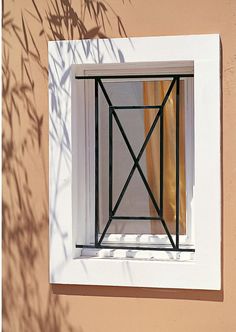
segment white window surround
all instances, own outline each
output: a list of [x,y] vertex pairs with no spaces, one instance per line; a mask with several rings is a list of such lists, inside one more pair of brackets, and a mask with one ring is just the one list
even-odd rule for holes
[[[49,42],[49,148],[50,158],[49,172],[50,234],[50,283],[149,287],[172,288],[209,289],[221,289],[221,221],[220,156],[220,46],[219,35],[213,35],[205,35],[158,37],[124,38],[104,40],[68,41]],[[79,99],[83,105],[86,97],[78,89],[80,82],[74,83],[74,76],[73,65],[103,64],[112,64],[121,63],[125,64],[163,62],[181,62],[189,61],[194,63],[194,183],[192,205],[192,218],[194,226],[195,244],[196,250],[193,261],[178,260],[178,256],[173,261],[163,260],[150,260],[106,258],[87,258],[80,255],[81,249],[75,249],[78,234],[84,231],[80,226],[79,221],[86,220],[86,160],[78,156],[85,156],[85,144],[78,149],[78,142],[85,142],[86,138],[85,126],[78,132],[78,122],[85,123],[84,112],[80,112],[80,104],[75,110],[71,95],[71,90],[75,89]],[[78,185],[78,175],[84,173],[84,181]],[[84,209],[77,209],[78,199],[84,205]]]

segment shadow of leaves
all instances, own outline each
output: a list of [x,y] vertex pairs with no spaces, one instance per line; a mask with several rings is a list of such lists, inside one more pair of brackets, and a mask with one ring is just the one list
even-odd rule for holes
[[[48,181],[47,140],[44,135],[48,128],[47,110],[42,108],[37,98],[37,92],[43,89],[46,97],[48,89],[47,84],[48,67],[46,54],[47,50],[47,41],[52,40],[105,38],[107,34],[107,28],[112,26],[112,22],[116,22],[116,28],[120,36],[126,36],[126,32],[120,17],[106,1],[85,0],[73,7],[70,0],[49,0],[46,4],[35,0],[31,0],[31,6],[17,5],[17,10],[13,10],[14,3],[4,1],[2,22],[3,30],[3,85],[2,89],[3,99],[3,249],[3,327],[4,331],[35,331],[52,332],[83,331],[80,327],[74,327],[71,323],[69,317],[69,306],[66,299],[62,299],[59,295],[53,294],[49,284],[47,275],[48,263]],[[66,81],[71,71],[67,70],[61,80],[62,86]],[[120,62],[124,62],[123,54],[118,52]],[[67,147],[70,148],[69,138],[65,137]],[[85,49],[86,56],[89,56],[90,49]],[[86,25],[87,19],[95,25]],[[40,189],[37,181],[41,178]],[[37,175],[35,168],[40,170]]]

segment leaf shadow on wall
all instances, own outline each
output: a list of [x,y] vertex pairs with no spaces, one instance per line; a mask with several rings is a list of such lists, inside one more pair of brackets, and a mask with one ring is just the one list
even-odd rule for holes
[[[3,327],[4,331],[36,331],[64,332],[82,331],[81,327],[72,325],[69,314],[70,310],[66,299],[55,293],[48,283],[48,152],[48,142],[47,103],[40,99],[44,96],[47,100],[48,83],[47,56],[47,40],[54,40],[94,38],[106,38],[106,27],[117,21],[116,31],[121,37],[126,35],[125,29],[121,19],[111,7],[102,1],[92,1],[84,0],[75,9],[68,0],[43,2],[32,0],[31,5],[24,8],[9,2],[3,3],[3,140]],[[65,138],[61,147],[69,153],[69,142]],[[88,17],[94,26],[88,28],[86,24]],[[90,52],[85,43],[84,54],[89,56]],[[62,243],[66,240],[61,232]],[[17,7],[13,12],[12,6]],[[64,132],[66,137],[66,127]]]

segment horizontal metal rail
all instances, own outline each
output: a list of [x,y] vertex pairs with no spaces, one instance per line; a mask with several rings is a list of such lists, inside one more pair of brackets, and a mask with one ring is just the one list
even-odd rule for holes
[[135,106],[131,105],[126,105],[128,106],[110,106],[111,108],[116,110],[123,109],[160,109],[161,107],[161,105],[144,105],[138,106],[140,105]]
[[112,219],[117,220],[115,219],[120,220],[159,220],[163,219],[161,217],[157,217],[149,216],[150,217],[144,216],[113,216]]
[[99,246],[91,245],[80,245],[76,244],[76,248],[87,249],[113,249],[122,250],[120,249],[127,250],[137,250],[154,251],[152,250],[159,251],[163,251],[182,252],[195,252],[195,249],[191,248],[182,248],[164,247],[156,247],[138,246],[131,246],[113,245],[97,245]]

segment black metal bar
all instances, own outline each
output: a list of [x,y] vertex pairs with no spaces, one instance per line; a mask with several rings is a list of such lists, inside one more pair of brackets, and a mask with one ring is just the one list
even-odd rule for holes
[[109,108],[109,218],[113,217],[112,216],[113,200],[113,127],[112,110],[110,106]]
[[179,87],[180,89],[179,84],[180,86],[179,78],[177,78],[176,83],[176,246],[178,249],[179,245],[179,214],[180,210],[179,193]]
[[96,246],[98,243],[99,223],[99,118],[98,109],[99,105],[98,94],[98,82],[96,78],[95,81],[95,242]]
[[131,105],[127,105],[125,106],[112,106],[112,108],[116,110],[123,109],[160,109],[161,107],[161,105],[140,105],[142,106],[134,105],[136,106]]
[[173,248],[175,247],[175,243],[174,242],[171,234],[169,230],[165,221],[163,220],[165,219],[161,219],[161,222],[164,229],[169,239],[171,244],[173,247]]
[[155,217],[149,216],[150,217],[144,216],[113,216],[112,219],[115,220],[159,220],[163,219],[159,217]]
[[[111,101],[102,82],[99,78],[98,81],[98,82],[104,95],[107,102],[109,106],[109,127],[110,125],[110,114],[112,110],[112,106],[113,106]],[[111,204],[111,211],[110,209],[110,197],[109,200],[109,219],[102,233],[98,242],[98,245],[101,245],[101,243],[112,221],[111,217],[112,211],[112,203]],[[109,198],[110,196],[110,177],[109,175]],[[109,165],[110,163],[110,154],[109,156]],[[109,149],[110,151],[110,147],[109,145]],[[110,165],[109,168],[110,170]],[[110,145],[110,142],[109,143]],[[112,202],[112,199],[111,201]]]
[[[138,162],[134,153],[127,137],[116,113],[114,109],[113,111],[113,114],[119,128],[127,146],[129,151],[131,155],[135,165],[138,170],[146,188],[151,199],[153,203],[158,214],[159,214],[160,211],[157,203],[150,187],[148,183]],[[113,212],[113,216],[115,214],[114,210]]]
[[98,82],[101,88],[107,102],[109,106],[110,107],[112,107],[113,106],[111,101],[102,82],[101,79],[98,79]]
[[140,78],[181,78],[194,77],[194,74],[188,74],[182,73],[184,74],[166,74],[140,75],[101,75],[83,76],[76,75],[75,78],[76,79],[115,79]]
[[164,98],[161,107],[162,105],[162,112],[168,99],[173,88],[176,81],[176,78],[174,78],[171,83]]
[[135,246],[109,245],[100,245],[96,246],[92,245],[80,245],[76,244],[76,248],[99,249],[115,249],[134,250],[140,250],[151,251],[153,250],[158,251],[162,251],[181,252],[195,252],[195,249],[191,248],[187,248],[165,247],[150,247],[142,245],[142,247],[140,246]]
[[160,175],[159,173],[160,180],[160,214],[162,218],[163,216],[163,197],[164,193],[163,192],[164,174],[164,156],[163,158],[164,152],[164,112],[162,112],[162,114],[160,116]]
[[102,233],[98,242],[98,245],[101,245],[102,242],[111,223],[112,222],[112,218],[109,218],[109,219],[106,225],[105,226],[105,227]]

